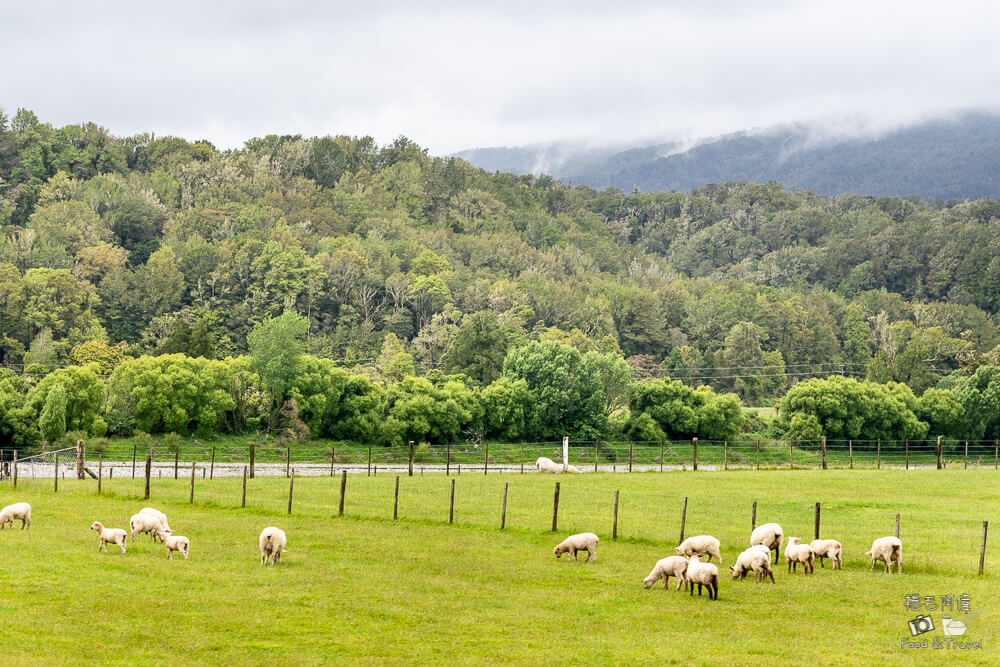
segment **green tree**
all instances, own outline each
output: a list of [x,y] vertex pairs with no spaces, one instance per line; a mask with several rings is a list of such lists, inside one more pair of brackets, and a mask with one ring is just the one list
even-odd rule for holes
[[67,425],[66,420],[66,393],[64,387],[60,384],[56,384],[48,393],[39,417],[39,428],[43,438],[50,443],[56,443],[66,432]]
[[287,392],[291,382],[298,374],[301,368],[301,358],[305,348],[304,338],[308,329],[308,321],[303,317],[293,312],[287,311],[280,316],[266,319],[255,326],[250,334],[248,341],[251,368],[258,373],[270,396],[269,428],[273,426],[279,409],[287,397]]

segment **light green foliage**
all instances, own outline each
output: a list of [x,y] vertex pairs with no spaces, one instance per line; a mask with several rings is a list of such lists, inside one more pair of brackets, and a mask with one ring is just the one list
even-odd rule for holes
[[631,416],[625,427],[628,435],[632,440],[685,439],[695,437],[707,440],[722,440],[734,438],[742,429],[745,419],[742,404],[734,394],[717,394],[705,385],[695,390],[677,380],[651,380],[632,385],[628,403]]
[[256,325],[250,334],[248,341],[251,368],[259,375],[264,386],[269,390],[271,397],[271,422],[276,412],[285,399],[288,388],[293,378],[299,373],[304,346],[304,337],[308,329],[308,322],[305,318],[293,312],[286,312],[277,317],[267,319]]
[[409,441],[436,443],[455,442],[464,428],[478,424],[482,418],[483,412],[478,396],[458,382],[448,382],[438,389],[426,379],[409,376],[398,383],[389,386],[386,392],[388,417],[385,426],[388,440],[398,443]]
[[50,443],[54,443],[66,433],[67,422],[66,417],[67,401],[65,388],[57,382],[48,391],[38,419],[39,429],[43,438]]
[[376,366],[383,379],[387,382],[401,382],[406,376],[414,375],[415,369],[412,355],[406,352],[395,333],[388,333],[383,342],[381,352],[377,360]]
[[329,434],[337,420],[340,409],[341,396],[348,382],[348,373],[341,369],[335,368],[329,360],[317,358],[309,355],[302,355],[299,372],[291,379],[288,391],[289,397],[295,400],[299,411],[299,417],[308,427],[313,437],[321,437]]
[[482,403],[484,411],[484,423],[488,435],[495,436],[512,442],[524,436],[526,420],[531,416],[532,396],[524,379],[513,381],[506,377],[500,377],[482,390]]
[[49,394],[57,389],[62,393],[65,430],[82,431],[91,436],[103,436],[108,427],[101,415],[106,383],[97,375],[101,370],[97,363],[84,366],[72,366],[55,370],[43,378],[28,391],[25,401],[25,408],[31,412],[33,416],[40,418],[49,402]]
[[74,364],[82,366],[92,363],[96,364],[99,374],[109,374],[122,362],[131,357],[127,353],[124,343],[112,346],[102,340],[89,340],[73,347],[70,351],[69,358]]
[[918,399],[916,413],[918,417],[929,424],[929,433],[933,435],[942,435],[949,438],[957,439],[967,437],[965,409],[951,390],[930,388]]
[[962,433],[961,437],[972,440],[1000,438],[1000,366],[981,366],[970,377],[941,383],[949,388],[964,412]]
[[330,438],[366,443],[381,442],[384,436],[382,419],[385,402],[385,393],[380,387],[362,376],[349,376],[341,394],[337,418],[330,428]]

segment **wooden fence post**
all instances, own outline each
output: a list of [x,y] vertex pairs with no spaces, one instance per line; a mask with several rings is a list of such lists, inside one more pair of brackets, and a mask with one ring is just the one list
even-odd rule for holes
[[289,477],[290,481],[289,486],[288,505],[288,509],[287,513],[291,516],[292,510],[293,497],[294,477],[294,470],[291,470]]
[[789,447],[789,465],[790,469],[794,469],[793,456],[793,444],[792,440],[789,440],[788,449]]
[[216,453],[216,446],[213,444],[212,449],[209,479],[214,479],[214,468]]
[[334,477],[335,455],[335,447],[331,445],[330,464],[330,469],[329,476]]
[[852,470],[854,466],[853,447],[853,441],[849,439],[849,466]]
[[698,466],[698,438],[696,437],[692,439],[693,449],[693,470],[697,472]]
[[900,514],[896,512],[895,519],[895,537],[899,539],[900,529]]
[[751,532],[756,528],[757,506],[757,501],[753,501],[752,507]]
[[968,440],[964,440],[964,449],[963,468],[967,470],[968,464]]
[[189,503],[193,503],[194,498],[195,482],[196,462],[192,460],[191,467],[190,492]]
[[619,497],[619,490],[616,490],[614,500],[613,528],[613,539],[617,540],[618,526],[618,519]]
[[995,440],[995,470],[1000,468],[1000,440]]
[[827,469],[827,448],[826,437],[825,435],[821,437],[821,453],[822,469],[825,470]]
[[246,504],[246,493],[248,473],[248,467],[244,465],[243,469],[242,494],[241,507],[245,508]]
[[398,517],[398,510],[399,488],[399,483],[400,477],[398,474],[395,478],[394,500],[393,509],[393,521],[396,521]]
[[343,469],[342,474],[340,489],[340,496],[339,503],[338,516],[343,516],[344,512],[344,507],[346,488],[347,475],[347,471]]
[[595,440],[594,451],[594,472],[598,472],[599,456],[599,440]]
[[174,479],[179,479],[179,443],[175,447],[174,475]]
[[553,506],[552,528],[552,532],[555,532],[557,529],[559,496],[560,486],[560,482],[555,482],[555,488]]
[[504,485],[504,490],[502,506],[501,517],[501,523],[500,528],[502,531],[505,527],[506,515],[507,504],[508,490],[508,484],[506,481]]
[[905,470],[909,470],[909,448],[908,439],[904,440],[905,464]]
[[877,441],[877,469],[880,469],[881,465],[881,441],[879,438]]
[[632,470],[633,458],[633,441],[629,439],[628,446],[629,444],[628,459],[628,470],[631,474]]
[[58,478],[59,468],[58,461],[59,457],[58,453],[55,453],[54,458],[54,492],[58,492]]
[[524,448],[525,444],[522,440],[520,451],[520,471],[522,475],[524,472]]
[[255,476],[255,443],[251,441],[250,445],[249,458],[249,476],[252,480]]
[[661,440],[659,444],[660,446],[659,466],[660,472],[663,472],[664,460],[664,442]]
[[145,466],[145,482],[144,499],[149,499],[150,495],[150,486],[151,470],[152,456],[151,452],[147,454]]
[[16,489],[18,480],[18,450],[14,450],[13,461],[13,488]]
[[982,575],[984,571],[985,553],[986,549],[988,526],[988,521],[983,521],[983,525],[981,547],[978,571],[978,575]]
[[287,479],[290,475],[291,444],[289,442],[286,446],[286,477]]
[[484,445],[484,475],[488,474],[488,456],[489,446],[487,441]]
[[372,448],[373,447],[369,446],[368,451],[367,475],[368,476],[372,476]]
[[77,479],[81,480],[85,479],[84,467],[85,467],[86,444],[84,440],[81,439],[76,441],[76,469]]
[[412,477],[413,475],[414,446],[414,441],[409,441],[408,471],[408,476]]
[[938,436],[937,439],[936,451],[937,455],[937,469],[939,470],[943,469],[942,446],[942,440],[943,436]]
[[450,451],[451,445],[450,440],[446,444],[446,476],[450,476]]
[[818,501],[815,505],[814,533],[814,539],[820,539],[820,531],[821,509],[821,505]]
[[103,462],[103,455],[99,455],[98,478],[98,495],[102,495],[102,480],[103,472],[102,474]]
[[131,475],[132,479],[135,479],[137,445],[133,442],[133,449],[132,464]]
[[724,470],[728,470],[728,440],[724,441]]
[[759,470],[760,458],[760,442],[759,438],[756,442],[756,462],[755,464],[756,470]]
[[454,510],[455,488],[455,484],[456,480],[452,477],[450,488],[449,515],[448,523],[451,524],[453,523]]
[[679,544],[684,542],[684,538],[686,523],[686,513],[688,502],[688,497],[684,497],[682,509],[682,513],[681,522]]

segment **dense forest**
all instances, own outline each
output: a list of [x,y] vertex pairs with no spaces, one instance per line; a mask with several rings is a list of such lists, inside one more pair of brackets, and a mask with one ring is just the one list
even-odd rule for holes
[[436,158],[406,137],[380,147],[371,137],[269,136],[248,140],[242,149],[221,151],[207,142],[146,135],[119,137],[92,123],[54,128],[24,109],[0,115],[0,367],[0,437],[36,442],[62,427],[94,432],[225,430],[303,425],[302,434],[349,439],[445,441],[469,432],[501,438],[623,435],[648,439],[695,434],[724,438],[747,427],[739,406],[784,403],[780,427],[810,437],[837,431],[836,417],[794,418],[795,397],[807,391],[870,392],[907,413],[841,429],[918,434],[932,431],[992,437],[997,424],[972,422],[972,407],[1000,399],[1000,333],[994,320],[1000,304],[1000,203],[986,198],[947,203],[899,197],[825,196],[745,181],[706,185],[690,192],[642,193],[564,185],[549,177],[485,172],[458,158]]

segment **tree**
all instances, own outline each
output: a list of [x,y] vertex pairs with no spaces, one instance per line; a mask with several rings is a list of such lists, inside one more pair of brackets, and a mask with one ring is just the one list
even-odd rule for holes
[[109,427],[101,415],[104,401],[105,383],[98,375],[100,368],[96,363],[83,366],[71,366],[55,370],[47,375],[28,391],[23,405],[31,417],[40,419],[51,399],[52,392],[58,390],[61,395],[59,399],[62,407],[63,430],[83,431],[92,436],[103,436]]
[[291,381],[299,373],[301,366],[301,357],[305,348],[304,338],[308,329],[308,321],[303,317],[291,311],[287,311],[280,316],[266,319],[255,326],[250,334],[248,341],[251,368],[258,373],[270,396],[269,428],[274,425],[277,413],[286,398],[286,394]]
[[507,327],[501,325],[498,315],[491,311],[479,311],[464,318],[450,349],[445,355],[443,361],[445,371],[449,373],[461,373],[483,386],[488,385],[498,378],[502,372],[503,364],[513,337],[513,332]]
[[64,387],[60,384],[56,384],[48,393],[39,417],[39,428],[44,439],[51,444],[60,439],[66,432],[66,393]]

